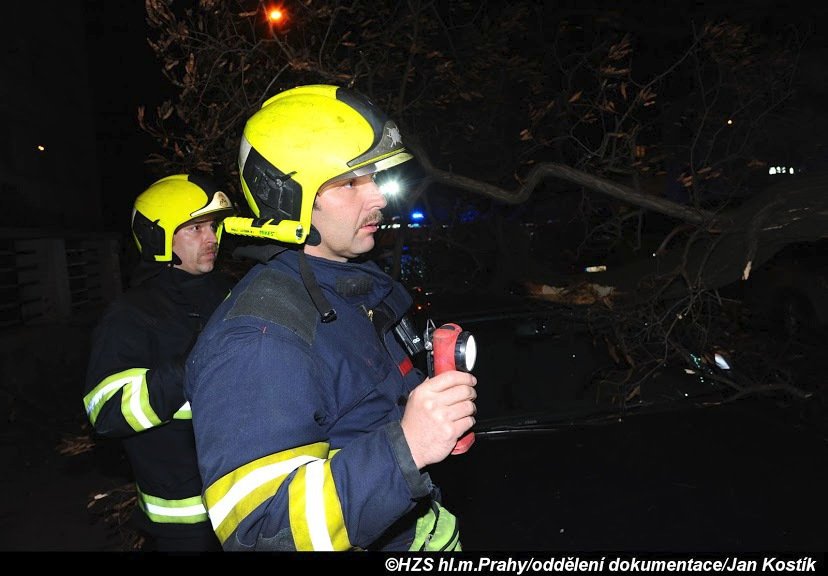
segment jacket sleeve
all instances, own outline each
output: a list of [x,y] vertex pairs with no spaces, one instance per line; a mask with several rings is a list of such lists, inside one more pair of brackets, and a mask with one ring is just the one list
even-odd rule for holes
[[366,422],[363,430],[343,446],[332,446],[326,431],[331,424],[330,390],[333,380],[313,358],[308,349],[286,329],[268,324],[267,329],[249,327],[227,333],[214,341],[199,340],[188,362],[185,387],[193,408],[193,422],[201,472],[205,482],[204,497],[213,527],[225,549],[316,550],[345,550],[367,548],[433,488],[429,476],[416,468],[398,422],[392,420],[380,426]]
[[93,334],[83,400],[85,411],[96,432],[107,437],[125,437],[162,424],[174,418],[190,418],[189,405],[185,403],[183,389],[184,351],[159,351],[150,324],[142,321],[141,312],[117,305],[107,312]]

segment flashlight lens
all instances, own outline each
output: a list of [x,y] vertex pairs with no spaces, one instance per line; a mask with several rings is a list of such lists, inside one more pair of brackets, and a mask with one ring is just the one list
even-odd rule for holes
[[464,345],[463,363],[463,370],[470,373],[473,369],[475,364],[477,352],[475,337],[466,331],[466,336]]

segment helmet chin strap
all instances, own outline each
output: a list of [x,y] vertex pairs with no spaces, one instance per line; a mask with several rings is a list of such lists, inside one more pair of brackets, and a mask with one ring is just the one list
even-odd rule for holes
[[317,282],[305,255],[304,251],[300,249],[298,253],[299,272],[303,283],[313,303],[320,315],[322,323],[328,323],[336,320],[337,314],[323,293]]
[[[299,265],[300,273],[303,283],[320,315],[322,323],[328,323],[336,320],[337,314],[325,297],[320,288],[307,261],[304,251],[300,249],[299,254]],[[311,225],[305,241],[305,245],[316,246],[321,243],[321,236],[317,228]]]

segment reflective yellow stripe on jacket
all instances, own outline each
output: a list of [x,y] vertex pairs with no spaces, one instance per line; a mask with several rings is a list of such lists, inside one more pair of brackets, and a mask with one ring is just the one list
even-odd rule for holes
[[161,421],[150,406],[146,381],[147,368],[134,368],[113,374],[103,380],[83,398],[89,420],[94,426],[98,416],[104,404],[120,390],[123,390],[121,401],[121,412],[133,430],[140,431],[148,429],[158,425]]
[[200,496],[196,496],[178,500],[169,500],[149,495],[141,491],[139,486],[137,489],[139,506],[153,522],[160,523],[192,524],[207,521],[209,516]]
[[[146,379],[146,375],[149,369],[143,368],[134,368],[113,374],[103,380],[91,391],[84,398],[84,403],[88,418],[94,426],[102,408],[119,390],[123,390],[121,401],[121,412],[125,419],[132,429],[138,432],[160,425],[162,421],[151,407]],[[179,410],[173,415],[173,419],[192,420],[192,414],[189,403],[185,402]]]
[[284,481],[292,472],[297,471],[288,488],[291,533],[297,550],[348,550],[352,548],[347,533],[340,503],[331,472],[329,456],[329,445],[325,443],[316,443],[270,455],[248,463],[221,478],[208,487],[205,493],[205,499],[214,531],[223,543],[230,537],[244,519],[278,491]]
[[179,410],[173,415],[173,419],[180,420],[192,420],[192,414],[191,407],[189,402],[185,402]]
[[410,548],[411,551],[463,551],[459,538],[459,529],[456,517],[437,502],[431,501],[429,510],[417,520],[415,536]]

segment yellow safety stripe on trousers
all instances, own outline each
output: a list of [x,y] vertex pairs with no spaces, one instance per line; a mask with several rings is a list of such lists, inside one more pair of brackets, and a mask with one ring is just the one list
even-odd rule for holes
[[121,411],[128,424],[136,431],[141,431],[159,425],[161,421],[150,406],[146,381],[147,368],[134,368],[113,374],[103,380],[91,391],[83,399],[90,422],[94,425],[104,404],[112,398],[119,390],[123,390],[121,401]]
[[331,460],[320,460],[308,464],[297,472],[289,487],[289,506],[291,530],[297,551],[343,551],[352,549],[347,533],[340,503],[331,471]]
[[438,503],[432,500],[430,509],[417,520],[414,539],[409,549],[411,551],[462,551],[459,536],[459,528],[456,517]]
[[192,524],[207,521],[208,517],[207,511],[202,502],[201,495],[178,500],[169,500],[149,495],[143,492],[137,487],[139,507],[144,511],[151,521],[159,523]]
[[325,460],[329,454],[329,444],[321,442],[288,450],[252,461],[220,478],[205,490],[205,499],[214,531],[222,543],[227,540],[250,513],[276,493],[284,480],[293,471],[311,462]]

